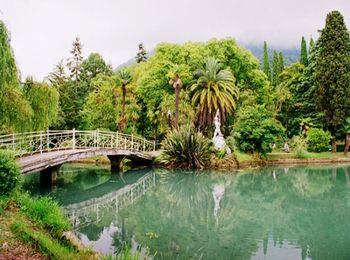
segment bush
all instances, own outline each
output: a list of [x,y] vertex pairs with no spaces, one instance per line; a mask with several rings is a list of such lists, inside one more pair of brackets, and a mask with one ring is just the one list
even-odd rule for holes
[[203,168],[209,164],[210,160],[210,141],[206,138],[199,132],[198,132],[193,128],[189,126],[184,126],[177,130],[176,129],[170,132],[166,137],[162,144],[164,151],[161,157],[161,163],[162,163],[170,167],[175,167],[188,169]]
[[319,152],[328,151],[329,149],[330,141],[332,136],[331,136],[330,132],[322,130],[322,129],[315,128],[311,128],[308,132],[307,136],[308,146],[308,150],[312,152]]
[[299,136],[294,136],[292,140],[292,144],[291,144],[293,152],[294,152],[296,158],[300,159],[304,159],[308,157],[307,150],[307,144],[306,139]]
[[224,158],[226,153],[224,149],[220,149],[222,150],[217,150],[216,152],[216,156],[221,159]]
[[19,168],[16,163],[15,159],[12,153],[6,151],[0,150],[0,195],[7,195],[11,193],[17,186],[19,182],[20,178],[20,172]]
[[272,151],[272,144],[277,142],[275,141],[284,134],[284,129],[279,121],[275,120],[273,113],[269,111],[263,106],[246,106],[240,110],[238,114],[237,121],[234,127],[234,136],[237,142],[239,149],[244,152],[253,153],[258,153],[262,156],[265,157],[267,153]]

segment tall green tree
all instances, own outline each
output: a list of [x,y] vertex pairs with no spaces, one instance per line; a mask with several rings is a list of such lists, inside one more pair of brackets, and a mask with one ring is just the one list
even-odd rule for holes
[[119,120],[119,111],[118,107],[116,103],[115,93],[121,91],[116,88],[115,80],[117,79],[100,74],[91,81],[94,90],[90,92],[88,96],[82,112],[83,116],[82,118],[85,124],[85,128],[90,129],[98,129],[115,130],[117,124]]
[[119,129],[122,131],[124,131],[125,127],[126,127],[127,123],[125,115],[126,94],[126,89],[127,85],[131,82],[132,78],[132,76],[130,72],[127,68],[123,68],[117,72],[117,74],[122,90],[122,106],[121,119],[119,123]]
[[58,87],[66,82],[67,78],[66,71],[65,73],[65,68],[63,62],[63,60],[60,60],[55,66],[53,71],[49,73],[48,77],[47,78],[52,85]]
[[279,56],[277,52],[275,51],[274,50],[273,55],[272,78],[272,84],[273,86],[277,86],[279,83],[280,82],[279,77],[280,73],[281,73],[279,61]]
[[219,110],[221,121],[224,123],[228,114],[232,114],[236,106],[236,102],[238,98],[239,89],[235,83],[235,79],[231,71],[226,69],[221,69],[221,66],[218,60],[210,56],[206,61],[205,67],[196,71],[197,78],[197,82],[191,86],[191,92],[193,93],[192,102],[197,108],[197,115],[199,126],[202,130],[207,126],[212,125],[216,111]]
[[314,47],[315,43],[312,37],[310,38],[309,47],[309,53],[310,53],[312,48]]
[[279,52],[278,59],[278,64],[280,73],[283,72],[284,68],[284,57],[282,52]]
[[268,42],[264,41],[263,52],[263,70],[266,75],[269,81],[270,79],[271,81],[271,70],[269,60],[267,45],[267,43]]
[[318,41],[319,45],[319,53],[317,57],[316,64],[315,78],[317,89],[316,93],[317,107],[324,115],[326,125],[332,134],[332,152],[336,152],[336,140],[335,135],[337,130],[348,116],[350,115],[350,37],[342,15],[339,11],[332,11],[327,15],[325,27],[322,29],[320,37]]
[[1,20],[0,23],[0,132],[10,132],[15,131],[28,130],[28,125],[26,123],[33,113],[29,103],[25,98],[20,88],[19,75],[16,65],[14,55],[10,43],[9,34],[5,25]]
[[306,42],[304,37],[302,37],[301,44],[300,58],[299,62],[305,66],[306,68],[308,64],[308,58],[307,47]]
[[72,47],[72,49],[70,52],[72,56],[68,59],[67,66],[69,68],[70,72],[70,76],[72,80],[79,81],[80,77],[81,69],[81,65],[83,60],[82,51],[82,45],[79,37],[75,37],[77,38],[73,41]]
[[143,43],[140,43],[138,46],[138,50],[137,54],[135,58],[137,63],[145,62],[147,59],[147,53],[143,45]]

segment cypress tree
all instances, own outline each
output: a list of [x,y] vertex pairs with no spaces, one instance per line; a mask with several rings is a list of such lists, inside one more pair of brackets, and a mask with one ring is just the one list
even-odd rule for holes
[[312,48],[313,48],[315,44],[313,39],[311,36],[309,44],[309,53],[310,53]]
[[316,94],[316,104],[319,111],[324,114],[325,124],[333,135],[332,142],[332,152],[336,152],[336,142],[335,135],[337,131],[346,118],[350,115],[350,40],[349,33],[345,24],[343,17],[339,11],[332,11],[327,15],[325,27],[322,31],[318,41],[319,47],[319,52],[317,56],[315,72]]
[[307,47],[306,42],[304,37],[302,37],[301,44],[300,59],[300,63],[304,65],[306,68],[308,64],[307,50]]
[[266,75],[269,81],[270,79],[271,81],[271,71],[270,67],[268,54],[267,45],[266,41],[264,41],[263,54],[263,70]]
[[282,52],[279,52],[278,60],[279,62],[279,69],[280,73],[283,72],[284,68],[284,57]]
[[279,83],[279,77],[281,70],[280,72],[279,58],[278,54],[275,50],[273,53],[273,58],[272,75],[272,84],[273,86],[277,86]]

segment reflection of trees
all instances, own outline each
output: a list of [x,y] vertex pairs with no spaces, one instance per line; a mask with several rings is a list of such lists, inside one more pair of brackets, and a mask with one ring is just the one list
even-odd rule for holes
[[[348,202],[349,190],[346,185],[348,178],[347,168],[338,168],[334,171],[317,168],[291,167],[288,172],[281,169],[275,169],[276,180],[272,176],[272,170],[267,168],[258,172],[244,172],[237,175],[196,174],[159,174],[159,184],[156,191],[149,194],[132,207],[124,210],[122,214],[127,217],[126,222],[126,229],[131,234],[135,234],[137,241],[150,247],[152,253],[157,252],[157,258],[197,258],[203,256],[207,258],[214,257],[218,259],[249,259],[257,250],[261,241],[265,254],[268,249],[268,239],[272,239],[275,246],[282,246],[286,244],[292,244],[301,249],[300,255],[295,256],[305,259],[307,255],[314,259],[350,259],[350,253],[350,223],[347,219],[350,211]],[[219,220],[216,226],[213,213],[214,203],[212,193],[215,184],[226,184],[225,192],[220,204]],[[144,235],[148,232],[154,232],[160,235],[158,239],[151,239]]]

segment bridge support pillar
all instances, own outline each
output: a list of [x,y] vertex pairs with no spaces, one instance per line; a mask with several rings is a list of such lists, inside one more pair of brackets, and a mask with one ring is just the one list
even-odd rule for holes
[[110,159],[111,166],[111,170],[112,174],[114,172],[118,172],[122,170],[123,164],[122,162],[125,156],[117,155],[108,155],[109,161]]
[[40,172],[40,185],[43,186],[50,186],[56,183],[57,182],[57,178],[58,172],[61,166],[62,165],[59,165],[45,169],[41,171]]

